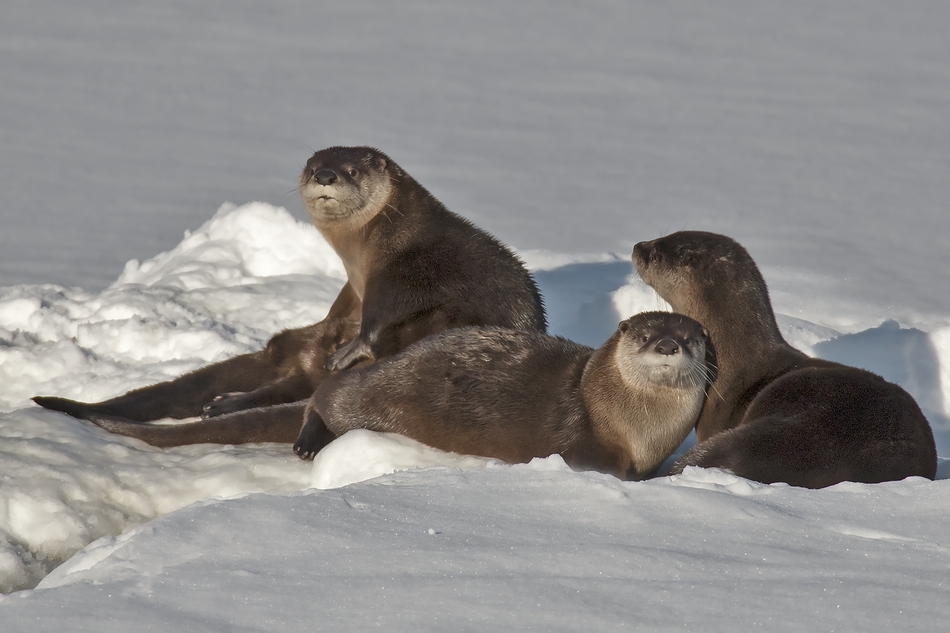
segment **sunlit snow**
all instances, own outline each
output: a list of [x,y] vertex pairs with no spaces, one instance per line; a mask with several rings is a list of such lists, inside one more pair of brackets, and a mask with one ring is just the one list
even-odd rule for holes
[[[950,227],[950,9],[941,4],[785,2],[430,2],[402,3],[58,2],[6,2],[0,12],[0,588],[0,629],[10,631],[449,630],[939,630],[950,620],[946,586],[950,557]],[[303,215],[295,188],[300,168],[313,150],[336,144],[378,145],[450,207],[515,247],[540,282],[553,332],[596,346],[630,313],[667,307],[631,271],[631,245],[683,228],[725,232],[745,245],[763,270],[785,338],[810,354],[861,366],[899,383],[917,399],[934,430],[941,459],[936,482],[914,479],[877,485],[843,484],[819,491],[760,485],[712,469],[630,484],[596,473],[572,473],[557,456],[518,466],[436,452],[404,438],[361,432],[338,439],[312,463],[298,460],[286,445],[196,446],[159,450],[32,404],[34,394],[99,400],[261,347],[274,332],[319,321],[346,278],[341,264]]]

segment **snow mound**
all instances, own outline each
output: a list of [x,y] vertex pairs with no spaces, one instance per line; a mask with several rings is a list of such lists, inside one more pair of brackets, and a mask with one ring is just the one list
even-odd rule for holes
[[438,450],[406,437],[389,433],[378,433],[358,428],[345,434],[321,451],[314,459],[310,486],[320,489],[333,489],[399,471],[423,468],[452,467],[463,469],[482,468],[497,461],[491,459],[457,454]]
[[186,231],[184,240],[175,248],[140,264],[137,260],[131,260],[112,287],[128,284],[158,285],[190,290],[212,287],[231,286],[259,282],[259,278],[293,275],[327,275],[345,281],[346,275],[340,260],[314,227],[298,222],[286,210],[265,203],[255,202],[238,207],[229,203],[223,204],[214,217],[195,232]]
[[220,631],[251,629],[246,622],[266,622],[269,629],[365,630],[367,621],[387,630],[610,630],[618,626],[662,630],[871,630],[894,629],[927,631],[950,616],[943,586],[949,561],[944,514],[950,499],[950,485],[914,479],[878,485],[844,484],[820,491],[749,483],[718,472],[686,472],[682,477],[626,483],[602,474],[524,467],[404,472],[335,490],[282,495],[257,495],[191,505],[120,537],[100,540],[48,576],[36,591],[23,592],[0,602],[4,622],[29,624],[30,630],[55,630],[64,612],[73,630],[118,631],[143,628]]
[[[99,538],[116,536],[190,503],[257,492],[287,493],[312,487],[327,488],[349,485],[397,471],[436,467],[446,477],[461,469],[571,473],[558,456],[512,468],[485,459],[439,452],[405,438],[361,432],[347,434],[318,456],[313,465],[299,461],[285,444],[229,447],[206,445],[157,450],[138,441],[108,434],[93,425],[33,406],[33,395],[58,395],[92,402],[170,378],[211,362],[259,349],[276,330],[317,322],[324,315],[344,282],[342,267],[318,233],[283,210],[260,202],[241,206],[226,205],[175,248],[142,263],[130,262],[118,280],[99,294],[47,285],[0,288],[0,515],[0,589],[7,591],[31,587],[80,549]],[[910,327],[886,320],[863,330],[836,329],[824,324],[847,321],[831,313],[815,321],[779,314],[782,332],[794,343],[818,355],[867,368],[903,385],[916,397],[936,430],[940,455],[950,455],[950,325],[938,323]],[[552,332],[598,347],[629,314],[667,307],[634,275],[628,258],[534,252],[529,257],[548,309]],[[666,484],[747,496],[768,495],[773,490],[720,472],[689,471]],[[943,460],[939,476],[950,475]],[[585,476],[577,482],[605,481]]]

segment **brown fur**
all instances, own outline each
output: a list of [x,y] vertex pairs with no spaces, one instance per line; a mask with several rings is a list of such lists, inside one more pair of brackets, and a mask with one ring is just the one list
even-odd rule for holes
[[867,371],[807,356],[786,343],[778,328],[763,277],[747,251],[727,236],[703,232],[685,231],[636,245],[632,258],[641,277],[675,309],[703,323],[709,331],[718,374],[696,425],[698,444],[672,467],[674,475],[690,465],[725,468],[740,476],[768,483],[779,481],[816,489],[843,481],[875,482],[921,476],[933,479],[936,473],[936,451],[931,428],[912,397],[899,387]]
[[[450,211],[383,153],[369,148],[332,148],[315,153],[302,173],[300,188],[305,205],[317,227],[341,258],[348,275],[348,286],[362,303],[360,336],[332,356],[329,367],[342,370],[359,362],[389,356],[424,336],[454,327],[486,325],[544,332],[547,326],[539,292],[521,262],[497,240]],[[360,212],[348,211],[358,203]]]
[[[302,198],[316,226],[342,259],[349,278],[325,318],[318,324],[277,334],[263,351],[226,360],[168,382],[140,389],[101,403],[88,404],[60,398],[38,397],[33,399],[42,406],[95,422],[108,421],[108,429],[165,446],[194,443],[196,438],[219,437],[237,412],[307,399],[330,372],[394,354],[416,340],[451,327],[484,325],[544,331],[546,323],[541,297],[532,278],[514,254],[493,237],[446,209],[442,204],[383,153],[368,147],[333,147],[315,153],[308,161],[299,181]],[[245,441],[288,441],[282,426],[301,422],[291,418],[293,409],[286,407],[258,416],[266,429],[279,414],[281,430],[247,432]],[[223,417],[202,435],[200,423],[185,435],[180,427],[164,425],[146,433],[141,423],[167,417],[182,419],[199,415],[205,418]],[[252,428],[256,413],[250,412],[232,419],[238,428]],[[230,433],[228,443],[240,442],[241,433]]]
[[699,324],[685,316],[666,313],[644,313],[622,322],[617,332],[598,350],[545,334],[490,328],[465,328],[430,337],[379,363],[337,374],[323,383],[313,396],[294,451],[308,459],[333,438],[355,428],[399,433],[445,451],[493,457],[513,464],[559,452],[573,468],[598,470],[625,478],[639,478],[651,474],[688,434],[702,405],[708,372],[705,362],[705,332]]
[[[88,404],[62,398],[37,396],[33,400],[44,407],[96,422],[107,418],[114,427],[122,420],[139,423],[165,418],[183,419],[196,416],[211,417],[242,410],[291,402],[306,398],[330,372],[325,367],[330,355],[341,344],[354,338],[360,326],[357,320],[328,318],[318,323],[302,328],[284,331],[272,337],[263,350],[222,361],[186,374],[174,380],[134,390],[118,397],[98,403]],[[161,433],[168,433],[172,427],[161,426]],[[136,424],[133,429],[142,429],[142,424]]]

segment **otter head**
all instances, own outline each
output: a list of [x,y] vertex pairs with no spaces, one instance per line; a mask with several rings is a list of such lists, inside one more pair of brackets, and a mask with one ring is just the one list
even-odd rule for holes
[[654,240],[636,244],[632,256],[633,262],[641,278],[672,306],[673,310],[705,321],[707,306],[724,302],[747,304],[761,295],[767,296],[765,284],[758,269],[746,250],[734,240],[726,236],[701,231],[682,231]]
[[385,154],[369,147],[332,147],[317,152],[308,160],[300,179],[300,190],[304,204],[314,223],[321,232],[353,231],[362,227],[384,209],[393,188],[389,173],[399,169]]
[[641,278],[672,306],[673,310],[698,320],[711,331],[717,358],[724,352],[730,355],[748,351],[754,345],[784,344],[773,311],[765,282],[758,268],[746,250],[731,238],[713,233],[694,231],[682,231],[652,241],[638,243],[633,250],[633,261]]
[[632,316],[619,324],[615,358],[622,377],[628,384],[647,390],[654,386],[663,386],[675,388],[701,389],[713,378],[706,359],[707,345],[709,335],[705,328],[693,319],[681,314],[661,312],[648,312]]

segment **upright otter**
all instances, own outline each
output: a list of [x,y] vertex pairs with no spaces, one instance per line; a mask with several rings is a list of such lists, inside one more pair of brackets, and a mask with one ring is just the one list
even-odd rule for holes
[[[225,416],[212,425],[161,426],[148,431],[149,440],[168,447],[189,427],[182,443],[194,443],[202,437],[221,437],[229,422],[227,416],[246,409],[305,400],[328,372],[392,354],[426,335],[461,326],[494,326],[543,332],[547,328],[543,306],[536,284],[519,259],[498,240],[447,209],[384,153],[370,147],[333,147],[316,152],[307,162],[300,179],[300,192],[312,221],[342,259],[348,279],[323,322],[276,335],[263,351],[226,360],[171,381],[140,389],[101,403],[89,404],[58,398],[36,397],[37,404],[96,422],[107,420],[111,430],[139,438],[141,423],[157,419]],[[288,429],[299,430],[303,405],[268,413],[268,427],[278,418],[284,422],[271,434],[256,432],[252,441],[287,441]],[[254,413],[239,415],[240,426],[253,426]],[[241,431],[226,434],[230,444],[241,440]]]
[[598,350],[540,333],[490,328],[461,328],[427,338],[378,363],[333,375],[323,382],[309,402],[305,422],[293,450],[303,458],[310,458],[332,439],[355,428],[398,433],[443,450],[496,458],[513,464],[558,453],[575,469],[593,469],[627,479],[649,476],[689,433],[700,411],[710,371],[706,364],[706,332],[697,322],[683,315],[655,312],[636,315],[620,323],[618,331]]
[[867,371],[811,357],[790,346],[780,334],[763,277],[745,249],[729,237],[705,232],[685,231],[634,246],[633,260],[640,277],[676,310],[701,322],[708,330],[718,372],[696,426],[698,445],[677,461],[671,472],[676,475],[689,465],[725,468],[737,475],[767,483],[782,482],[817,489],[847,480],[871,483],[920,476],[933,479],[936,473],[936,450],[931,428],[913,398],[901,388]]

